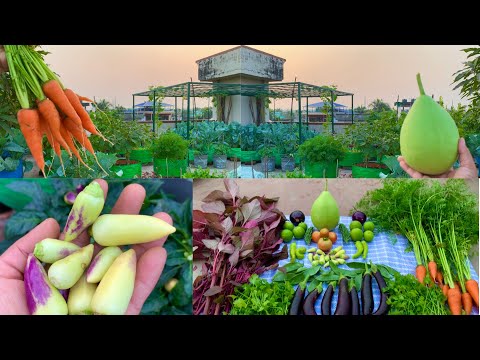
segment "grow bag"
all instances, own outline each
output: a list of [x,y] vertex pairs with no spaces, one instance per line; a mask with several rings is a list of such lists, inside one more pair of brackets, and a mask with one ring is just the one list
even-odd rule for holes
[[347,167],[351,167],[355,164],[362,162],[364,159],[364,154],[360,152],[356,152],[348,151],[345,154],[344,159],[339,162],[339,166]]
[[261,171],[264,172],[266,171],[271,172],[275,170],[275,158],[273,157],[266,157],[261,160]]
[[138,161],[142,164],[147,164],[152,162],[153,158],[152,151],[147,149],[136,149],[132,151],[130,155],[130,159]]
[[23,178],[23,160],[21,159],[20,158],[19,163],[16,169],[12,171],[5,171],[7,170],[0,171],[0,178]]
[[382,164],[372,162],[374,163],[366,163],[371,167],[365,167],[365,163],[358,163],[352,166],[352,178],[380,178],[380,174],[382,173],[386,175],[390,173],[388,167]]
[[217,169],[226,169],[227,155],[214,155],[213,160],[214,167]]
[[[336,178],[337,176],[337,164],[335,163],[310,163],[306,162],[305,165],[305,174],[314,178],[323,178],[324,176],[327,178]],[[324,169],[325,171],[325,176],[324,173]]]
[[182,160],[162,159],[156,159],[155,157],[153,161],[154,165],[154,171],[158,176],[167,177],[179,177],[187,171],[188,162],[186,159]]
[[203,155],[199,155],[195,156],[194,161],[193,163],[195,168],[197,168],[199,167],[203,169],[207,168],[208,160],[209,155],[205,154]]
[[231,159],[232,161],[235,157],[239,160],[241,160],[242,151],[241,148],[230,148],[227,153],[227,157]]
[[141,178],[142,174],[142,165],[139,161],[135,160],[130,160],[128,164],[126,160],[118,160],[114,166],[112,166],[111,171],[118,173],[120,170],[123,171],[122,175],[115,175],[116,177],[125,178],[129,179],[137,177],[137,178]]
[[293,157],[289,156],[284,156],[282,157],[281,158],[281,167],[282,171],[286,172],[287,171],[294,171],[295,167],[295,161]]
[[242,151],[241,154],[241,162],[249,164],[253,161],[255,162],[258,155],[256,151]]

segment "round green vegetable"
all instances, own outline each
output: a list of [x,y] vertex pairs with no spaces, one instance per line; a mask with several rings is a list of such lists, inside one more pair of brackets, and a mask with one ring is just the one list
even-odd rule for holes
[[355,220],[351,222],[349,226],[350,230],[352,230],[356,228],[358,229],[362,229],[362,225],[360,221]]
[[363,235],[364,236],[364,240],[367,242],[371,242],[372,241],[374,237],[374,233],[372,231],[368,230],[369,231],[365,231]]
[[295,226],[294,225],[292,222],[288,221],[286,221],[283,226],[283,229],[293,230]]
[[361,241],[363,237],[363,233],[361,229],[355,228],[351,230],[350,234],[352,239],[357,242],[357,241]]
[[296,239],[302,239],[304,237],[305,233],[305,229],[302,227],[298,226],[293,229],[293,234]]
[[308,227],[306,223],[305,222],[301,222],[297,225],[305,229],[306,231],[308,228]]
[[368,221],[364,223],[363,228],[364,231],[373,231],[374,229],[374,223],[370,221]]
[[292,240],[293,236],[293,232],[291,230],[285,229],[283,231],[282,229],[280,236],[284,241],[286,243],[290,242]]

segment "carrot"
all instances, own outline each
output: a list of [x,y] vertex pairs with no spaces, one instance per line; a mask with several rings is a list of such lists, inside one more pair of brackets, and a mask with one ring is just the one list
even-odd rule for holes
[[437,265],[434,261],[430,261],[428,264],[428,269],[430,274],[431,280],[432,278],[432,283],[435,283],[435,281],[437,273]]
[[80,122],[79,116],[64,92],[60,84],[55,80],[50,80],[42,84],[42,89],[44,93],[64,114],[68,117],[76,121]]
[[447,298],[449,286],[446,284],[444,284],[442,288],[443,295],[444,294]]
[[60,116],[53,102],[47,98],[39,102],[38,103],[38,109],[42,118],[48,123],[49,127],[54,139],[64,148],[65,148],[71,157],[71,152],[61,135],[60,130],[61,121]]
[[436,283],[440,285],[441,286],[443,286],[443,274],[439,271],[437,271],[436,279]]
[[420,264],[421,265],[417,265],[416,270],[416,276],[418,280],[421,284],[424,284],[424,280],[426,275],[426,269],[424,265]]
[[43,152],[42,139],[42,135],[40,121],[40,116],[37,109],[20,109],[17,114],[17,119],[19,123],[20,129],[24,137],[32,155],[34,158],[37,165],[40,169],[45,177],[45,162]]
[[93,123],[89,115],[84,108],[81,103],[78,96],[70,89],[64,89],[64,93],[72,106],[80,118],[83,128],[91,133],[95,135],[101,135],[100,133]]
[[[59,143],[55,141],[49,125],[47,121],[40,115],[40,127],[42,135],[45,134],[50,145],[59,158],[62,167],[63,173],[65,173],[64,166]],[[52,164],[53,166],[53,160],[52,162],[49,169],[49,171],[50,171]]]
[[81,163],[85,166],[90,169],[88,165],[84,162],[79,153],[76,147],[72,138],[72,136],[66,128],[62,125],[60,129],[62,136],[66,141],[69,147],[73,153]]
[[468,316],[469,315],[470,315],[473,305],[473,301],[471,295],[467,292],[461,294],[462,304],[463,308]]
[[92,154],[95,155],[93,147],[87,136],[83,130],[77,126],[76,126],[75,122],[71,120],[67,117],[64,121],[64,126],[77,141]]
[[479,287],[478,283],[474,280],[472,279],[470,279],[466,281],[465,284],[466,289],[471,296],[474,302],[477,307],[479,306],[479,301],[478,303],[479,297]]
[[449,288],[448,290],[447,299],[450,310],[451,311],[452,315],[461,315],[462,311],[462,300],[460,288],[456,286],[453,288]]
[[78,94],[76,94],[78,98],[80,101],[84,101],[88,102],[95,103],[94,101],[86,97],[82,96]]

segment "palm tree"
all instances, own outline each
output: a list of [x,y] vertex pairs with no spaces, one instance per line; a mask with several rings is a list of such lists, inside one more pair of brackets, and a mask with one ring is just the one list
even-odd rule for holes
[[96,102],[96,105],[97,109],[104,111],[108,110],[112,105],[112,104],[105,99],[101,99],[100,101]]
[[385,102],[381,99],[375,99],[369,106],[372,110],[373,112],[377,112],[390,111],[391,109],[391,107]]

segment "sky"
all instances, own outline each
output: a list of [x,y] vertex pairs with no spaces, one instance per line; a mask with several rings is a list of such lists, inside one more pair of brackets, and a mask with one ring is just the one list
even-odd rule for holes
[[[369,105],[374,99],[381,98],[392,106],[397,99],[417,97],[418,93],[415,76],[420,71],[425,91],[437,99],[441,94],[446,105],[465,103],[460,96],[458,90],[453,91],[453,73],[462,68],[467,56],[461,50],[472,45],[457,46],[447,45],[432,46],[418,45],[411,46],[321,45],[248,45],[252,47],[286,59],[284,66],[284,82],[295,80],[316,85],[337,85],[339,90],[354,93],[354,106]],[[52,53],[46,56],[46,61],[55,72],[59,74],[64,84],[80,94],[97,100],[106,99],[112,103],[126,107],[132,107],[132,94],[147,90],[150,85],[166,86],[189,81],[198,81],[198,68],[195,60],[235,47],[237,45],[145,45],[44,45],[43,49]],[[277,107],[289,108],[291,100],[283,100]],[[350,99],[346,97],[336,102],[350,105]],[[198,99],[197,106],[207,105]],[[173,99],[166,99],[166,103],[173,103]],[[136,103],[146,100],[140,97]]]

